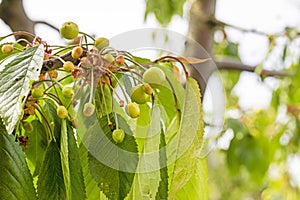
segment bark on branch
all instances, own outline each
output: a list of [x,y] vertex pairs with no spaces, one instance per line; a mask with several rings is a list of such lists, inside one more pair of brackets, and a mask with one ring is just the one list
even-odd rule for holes
[[[218,70],[231,70],[242,71],[255,72],[256,66],[245,65],[245,64],[239,62],[234,60],[225,59],[223,60],[215,60]],[[282,77],[290,75],[293,75],[283,71],[271,70],[267,70],[263,69],[261,73],[261,75],[266,76],[271,76]]]

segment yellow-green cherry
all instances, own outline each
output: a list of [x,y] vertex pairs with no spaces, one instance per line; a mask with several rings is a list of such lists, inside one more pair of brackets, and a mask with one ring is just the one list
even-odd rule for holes
[[10,53],[14,50],[14,46],[10,44],[6,44],[2,46],[1,49],[2,53],[6,54]]
[[95,108],[94,104],[93,104],[89,102],[85,104],[83,110],[83,115],[88,117],[92,115],[94,113],[95,109]]
[[95,39],[94,45],[99,51],[103,49],[104,48],[109,46],[109,41],[108,39],[103,37],[100,37]]
[[38,98],[43,97],[44,93],[41,89],[36,88],[32,90],[31,94],[34,98]]
[[57,110],[57,114],[59,118],[63,119],[67,118],[68,114],[68,111],[67,110],[64,106],[60,105],[62,106],[58,106],[56,112]]
[[74,94],[74,91],[72,87],[65,87],[62,89],[62,93],[64,97],[68,98],[72,98]]
[[75,66],[74,65],[71,61],[66,61],[63,65],[63,69],[68,72],[72,72],[70,71],[74,70]]
[[76,59],[80,58],[83,53],[83,48],[79,46],[77,46],[73,48],[71,54],[72,58]]
[[125,134],[123,130],[121,129],[115,129],[112,134],[112,136],[113,140],[117,143],[121,143],[124,139],[125,138]]
[[107,62],[112,63],[115,59],[112,54],[107,53],[107,55],[106,53],[103,57]]
[[65,22],[60,29],[60,32],[61,36],[67,39],[75,39],[78,35],[79,31],[78,26],[76,23],[72,22]]
[[146,83],[142,85],[142,87],[145,93],[149,95],[151,95],[153,92],[153,90],[149,83]]
[[130,96],[132,101],[138,103],[138,104],[142,104],[146,103],[149,99],[149,95],[144,91],[143,86],[144,85],[140,84],[135,86],[131,89],[130,94]]
[[128,116],[130,116],[132,118],[136,118],[140,116],[140,109],[138,104],[134,102],[132,102],[128,103],[125,107],[125,110]]
[[165,74],[162,69],[159,68],[154,66],[155,67],[151,67],[144,72],[143,77],[144,82],[151,84],[158,85],[162,84],[166,79],[166,78]]

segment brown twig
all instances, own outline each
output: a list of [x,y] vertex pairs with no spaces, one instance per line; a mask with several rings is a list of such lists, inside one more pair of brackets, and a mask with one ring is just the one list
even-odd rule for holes
[[[255,72],[255,70],[256,66],[252,66],[246,65],[237,61],[233,60],[216,60],[215,62],[217,66],[218,70],[231,70],[242,71]],[[268,76],[272,76],[281,77],[293,75],[292,73],[289,73],[285,71],[269,70],[262,69],[261,75]]]
[[[75,65],[77,65],[80,61],[80,59],[74,59],[71,55],[71,51],[68,52],[60,56],[59,58],[55,57],[44,61],[43,64],[41,72],[42,73],[60,68],[63,66],[61,59],[65,61],[70,61]],[[82,55],[82,57],[86,56],[86,51],[84,51]]]
[[59,31],[59,29],[55,26],[45,21],[37,20],[38,21],[33,21],[35,25],[38,24],[43,24],[50,27],[51,28],[57,31],[58,33]]

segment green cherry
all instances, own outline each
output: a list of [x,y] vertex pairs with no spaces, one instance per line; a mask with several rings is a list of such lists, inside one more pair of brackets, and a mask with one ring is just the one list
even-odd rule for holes
[[125,138],[125,134],[123,130],[121,129],[115,129],[112,134],[112,136],[113,140],[117,143],[121,143],[124,139]]
[[143,86],[144,85],[140,84],[135,86],[131,89],[130,94],[130,96],[132,101],[138,103],[138,104],[142,104],[146,103],[149,99],[149,95],[144,91]]
[[125,107],[125,110],[127,114],[128,115],[132,118],[136,118],[140,116],[140,109],[138,104],[134,102],[132,102],[128,103]]
[[78,25],[73,22],[65,22],[60,29],[60,32],[61,36],[67,39],[73,39],[77,37],[79,32]]
[[104,48],[109,46],[109,41],[108,39],[103,37],[100,37],[95,39],[94,45],[99,51],[103,49]]
[[94,113],[95,109],[95,108],[94,104],[88,102],[88,103],[85,104],[83,110],[83,115],[88,117],[92,115]]
[[65,87],[62,89],[62,93],[64,97],[68,98],[72,98],[74,94],[74,91],[72,87]]
[[151,84],[158,85],[162,84],[166,79],[165,73],[160,68],[156,67],[151,67],[145,71],[143,75],[143,80],[147,83]]
[[63,119],[67,118],[68,114],[68,113],[67,109],[63,106],[58,106],[56,112],[57,110],[57,114],[59,118]]

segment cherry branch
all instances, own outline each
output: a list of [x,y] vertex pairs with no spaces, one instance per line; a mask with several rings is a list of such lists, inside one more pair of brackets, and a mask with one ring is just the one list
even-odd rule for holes
[[[75,65],[79,64],[80,60],[81,59],[74,59],[71,55],[71,51],[68,52],[58,57],[55,57],[44,61],[42,66],[41,73],[45,73],[45,72],[54,70],[62,67],[63,65],[63,64],[62,60],[66,61],[70,61]],[[86,51],[83,51],[82,57],[86,56]]]
[[[245,64],[239,62],[234,60],[225,59],[223,60],[215,60],[216,65],[219,70],[231,70],[242,71],[255,72],[256,66],[245,65]],[[290,76],[294,74],[283,71],[271,70],[267,70],[263,69],[261,73],[261,75],[266,76],[274,76],[279,77]]]
[[[242,63],[235,60],[228,59],[225,59],[221,60],[215,60],[216,65],[218,70],[231,70],[242,71],[255,72],[255,70],[256,66],[254,66],[246,65]],[[65,61],[70,61],[75,65],[79,64],[77,63],[81,60],[72,58],[71,53],[71,51],[60,56],[60,58],[53,58],[44,61],[41,72],[42,73],[60,68],[64,65],[63,64],[61,60],[62,59]],[[267,70],[263,69],[261,73],[261,75],[266,76],[274,76],[279,77],[290,76],[294,74],[283,71],[271,70]],[[86,56],[86,52],[85,50],[82,56],[82,57]]]
[[34,23],[34,25],[39,24],[43,24],[50,27],[51,28],[58,32],[59,32],[59,29],[55,26],[45,21],[37,20],[38,21],[33,21]]
[[[206,21],[205,23],[211,27],[213,28],[218,27],[224,28],[225,27],[230,27],[237,30],[242,31],[240,32],[254,33],[259,35],[268,36],[273,35],[271,36],[278,37],[288,35],[287,32],[287,31],[278,32],[273,34],[268,33],[254,29],[249,29],[238,26],[231,24],[226,23],[217,19],[214,17],[209,17]],[[300,33],[300,32],[298,32],[297,34],[299,37]]]

